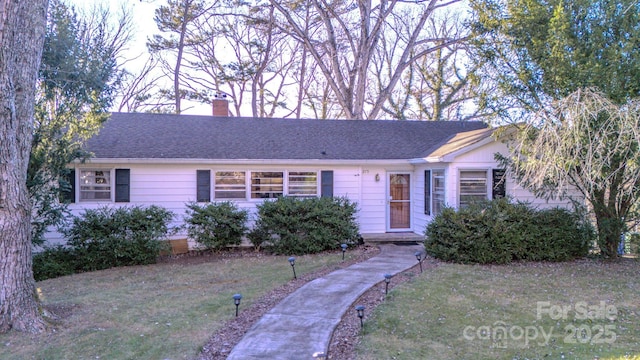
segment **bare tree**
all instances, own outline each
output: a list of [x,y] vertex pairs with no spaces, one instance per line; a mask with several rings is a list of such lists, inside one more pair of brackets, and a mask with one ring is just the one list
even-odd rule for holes
[[148,57],[141,69],[134,73],[127,71],[123,72],[117,91],[119,99],[119,103],[117,109],[121,112],[141,112],[145,111],[154,112],[164,112],[175,103],[158,96],[158,86],[162,75],[157,74],[158,61],[152,57]]
[[224,92],[233,100],[232,113],[236,116],[242,116],[243,109],[250,108],[253,117],[271,117],[280,112],[287,116],[295,112],[284,100],[295,84],[292,80],[293,73],[297,68],[296,62],[298,50],[295,42],[292,42],[274,26],[274,8],[267,6],[224,4],[220,3],[206,15],[197,21],[195,26],[200,40],[193,48],[192,57],[183,65],[186,70],[182,75],[183,82],[197,101],[207,102],[213,93]]
[[[438,17],[429,19],[425,30],[435,39],[462,39],[459,41],[440,47],[418,59],[407,68],[397,87],[391,94],[387,103],[383,108],[384,112],[394,119],[414,119],[435,121],[450,120],[468,120],[486,116],[487,110],[474,105],[474,101],[478,98],[479,88],[474,80],[475,68],[469,61],[469,52],[468,33],[458,13],[446,13]],[[412,26],[412,13],[407,13],[400,17],[395,17],[376,52],[373,60],[377,84],[381,89],[394,70],[393,59],[402,48],[398,48],[399,39],[407,36]],[[438,40],[436,44],[444,44],[446,40]],[[420,47],[416,47],[415,52],[420,51]]]
[[[348,119],[378,118],[383,106],[399,82],[404,71],[413,63],[424,56],[439,49],[460,41],[460,38],[432,38],[425,30],[426,21],[436,15],[436,10],[447,7],[459,1],[428,0],[407,2],[394,0],[390,1],[384,0],[376,3],[366,0],[361,0],[354,3],[341,1],[331,2],[326,0],[290,1],[270,0],[271,4],[279,11],[281,19],[280,26],[304,46],[313,58],[321,71]],[[408,8],[416,18],[407,36],[399,38],[398,48],[403,50],[393,59],[389,78],[371,99],[371,104],[367,109],[365,96],[371,84],[369,75],[372,65],[372,56],[388,29],[392,17],[397,16]],[[307,10],[312,12],[311,18],[318,19],[309,29],[307,25]]]
[[0,274],[0,332],[5,332],[11,329],[33,333],[43,332],[46,326],[38,307],[32,270],[30,221],[31,209],[26,183],[33,128],[36,82],[44,41],[46,18],[48,0],[0,0],[0,160],[0,256],[2,263]]

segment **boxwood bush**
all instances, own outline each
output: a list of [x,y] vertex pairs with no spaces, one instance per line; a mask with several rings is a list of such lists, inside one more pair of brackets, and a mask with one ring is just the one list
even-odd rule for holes
[[73,249],[62,245],[57,245],[55,246],[45,247],[42,251],[38,252],[33,255],[33,271],[35,280],[37,281],[69,275],[76,273],[76,261]]
[[355,218],[357,208],[356,204],[345,198],[307,198],[281,197],[274,201],[266,201],[258,206],[258,218],[253,229],[248,237],[256,248],[265,247],[274,253],[283,254],[303,254],[314,253],[339,248],[341,243],[354,244],[358,238],[358,228]]
[[79,260],[79,271],[93,271],[112,267],[155,263],[160,253],[168,250],[168,245],[165,241],[171,230],[169,224],[173,217],[173,213],[159,206],[152,206],[146,207],[136,206],[134,207],[121,207],[117,208],[107,207],[85,210],[81,216],[73,218],[72,225],[65,233],[67,237],[67,244],[73,248]]
[[145,207],[138,206],[117,208],[105,207],[85,210],[81,215],[72,217],[70,227],[64,229],[64,233],[67,238],[67,245],[47,248],[43,251],[34,255],[34,276],[37,280],[79,272],[92,271],[122,266],[150,264],[156,262],[161,252],[169,250],[168,242],[164,241],[175,229],[170,228],[170,223],[173,217],[173,213],[159,206],[153,206]]
[[476,203],[459,210],[446,208],[427,226],[425,245],[427,253],[442,260],[462,263],[505,264],[515,261],[565,261],[586,256],[595,238],[595,232],[592,225],[579,213],[559,208],[537,210],[522,202],[511,203],[507,197],[490,201]]
[[189,237],[193,239],[198,243],[208,249],[219,250],[223,249],[231,245],[238,245],[242,242],[242,237],[248,230],[246,223],[248,219],[248,211],[238,208],[238,206],[231,202],[218,202],[204,205],[200,205],[196,203],[187,204],[185,223],[186,223]]

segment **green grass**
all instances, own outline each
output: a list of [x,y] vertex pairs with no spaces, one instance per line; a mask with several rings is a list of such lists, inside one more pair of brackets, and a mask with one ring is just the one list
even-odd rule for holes
[[[366,323],[358,349],[358,360],[385,359],[636,359],[640,359],[640,261],[626,259],[616,264],[588,261],[557,264],[535,264],[500,266],[476,266],[443,264],[393,289],[384,303],[376,309]],[[500,336],[501,329],[506,329],[506,336]]]
[[[217,260],[205,263],[188,265],[164,264],[119,268],[52,279],[36,283],[44,305],[70,310],[70,316],[63,319],[55,331],[45,335],[33,336],[12,332],[0,335],[0,359],[181,359],[194,357],[215,331],[236,314],[232,298],[233,293],[242,293],[241,311],[269,291],[292,280],[292,272],[286,256],[261,256]],[[341,262],[341,253],[301,256],[296,258],[296,271],[299,276],[326,267],[331,268]]]
[[[558,264],[534,264],[503,266],[477,266],[441,264],[394,288],[385,301],[366,319],[358,354],[359,360],[399,359],[561,359],[640,359],[640,261],[625,260],[615,264],[587,261]],[[14,333],[0,334],[0,359],[181,359],[194,357],[215,331],[234,316],[233,293],[243,293],[240,311],[274,288],[291,281],[292,273],[286,256],[262,256],[226,259],[191,265],[162,264],[121,268],[81,274],[43,281],[37,284],[44,304],[67,310],[68,314],[54,332],[38,336]],[[323,268],[337,268],[341,258],[340,253],[297,257],[295,270],[299,276]],[[580,319],[580,305],[599,306],[602,301],[616,319],[607,319],[605,314],[592,314],[593,319]],[[536,337],[518,339],[518,329],[531,332],[533,328],[553,334],[547,341],[539,331]],[[508,335],[500,340],[490,336],[503,325]],[[570,337],[572,329],[590,330],[592,334]],[[566,319],[554,312],[563,307],[568,309]]]

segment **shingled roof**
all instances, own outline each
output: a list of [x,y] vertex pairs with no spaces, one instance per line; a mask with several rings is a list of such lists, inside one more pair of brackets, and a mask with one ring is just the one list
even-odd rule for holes
[[113,113],[104,125],[99,134],[89,140],[86,147],[98,159],[148,159],[263,160],[310,159],[343,160],[375,160],[408,159],[426,157],[459,133],[487,128],[486,124],[479,122],[458,122],[454,121],[438,122],[413,121],[277,119],[263,119],[139,113]]

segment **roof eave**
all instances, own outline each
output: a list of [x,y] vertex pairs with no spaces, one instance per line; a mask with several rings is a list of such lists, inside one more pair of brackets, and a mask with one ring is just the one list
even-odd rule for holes
[[203,159],[181,158],[91,158],[83,162],[79,160],[74,161],[75,164],[143,164],[156,165],[161,164],[165,165],[169,164],[176,165],[361,165],[365,164],[374,165],[403,165],[410,164],[410,160],[406,159]]
[[445,162],[445,159],[442,157],[433,156],[433,157],[416,158],[409,160],[409,163],[413,165],[425,164],[436,163],[440,163]]

